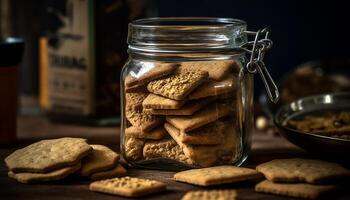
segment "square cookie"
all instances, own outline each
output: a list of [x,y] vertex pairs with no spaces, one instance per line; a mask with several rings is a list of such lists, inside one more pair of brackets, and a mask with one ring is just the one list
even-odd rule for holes
[[182,200],[235,200],[237,197],[237,191],[235,190],[231,190],[225,189],[227,190],[206,190],[190,191],[185,194],[182,198]]
[[149,115],[141,111],[126,108],[125,114],[128,121],[135,127],[142,131],[149,131],[161,124],[162,124],[163,120],[164,119],[159,116],[157,116]]
[[195,166],[202,167],[208,167],[219,164],[224,163],[228,163],[232,160],[235,155],[236,149],[239,143],[236,138],[235,131],[232,125],[229,125],[225,130],[224,138],[225,138],[224,142],[219,145],[194,145],[183,143],[178,136],[179,130],[172,126],[167,126],[166,128],[168,132],[183,150],[184,154],[188,157]]
[[228,115],[232,112],[232,108],[228,106],[221,104],[214,104],[209,107],[201,111],[197,112],[193,115],[189,116],[167,116],[166,119],[167,121],[178,129],[185,132],[190,131],[210,123],[215,121],[220,118],[224,117]]
[[179,64],[167,63],[156,63],[153,65],[145,66],[136,74],[126,76],[125,80],[125,84],[127,88],[144,85],[153,80],[159,79],[172,73],[178,68]]
[[125,137],[124,144],[124,149],[125,159],[133,161],[138,160],[142,158],[142,151],[145,141],[142,139],[140,139],[132,137]]
[[204,98],[202,99],[190,101],[184,104],[181,108],[175,109],[143,109],[144,112],[148,114],[155,115],[191,115],[215,100],[215,98]]
[[8,176],[11,178],[15,179],[19,182],[24,183],[31,183],[42,182],[47,181],[60,180],[66,177],[75,172],[81,167],[80,162],[78,165],[66,167],[45,173],[36,173],[26,172],[14,173],[11,171],[8,172]]
[[166,129],[171,132],[173,137],[177,137],[177,141],[179,141],[182,143],[190,144],[195,145],[211,145],[220,144],[224,143],[225,138],[224,135],[225,127],[225,123],[224,123],[220,121],[217,121],[199,128],[189,132],[186,132],[178,130],[173,126],[171,124],[167,123],[164,124],[165,129]]
[[89,189],[92,191],[107,193],[121,196],[130,197],[137,197],[166,190],[166,184],[163,183],[158,181],[131,177],[120,177],[122,178],[105,179],[107,180],[96,181],[90,184]]
[[174,179],[177,181],[184,182],[196,185],[205,186],[215,185],[228,183],[244,181],[251,180],[255,180],[262,177],[260,173],[254,169],[244,168],[242,167],[228,166],[222,165],[224,166],[209,167],[211,168],[193,169],[179,172],[174,175]]
[[325,194],[333,191],[336,190],[336,186],[332,185],[314,185],[303,183],[274,183],[270,181],[266,180],[264,180],[256,185],[255,187],[255,191],[260,192],[270,193],[273,194],[289,196],[297,198],[314,199],[316,199],[320,197],[325,195]]
[[208,73],[204,71],[196,70],[198,71],[186,70],[180,69],[175,72],[175,74],[163,79],[151,81],[146,88],[152,93],[157,94],[161,96],[176,100],[184,100],[189,94],[191,92],[198,86],[204,82],[208,78]]
[[92,152],[92,147],[86,143],[86,139],[65,137],[64,138],[54,139],[48,139],[37,142],[23,148],[15,151],[11,154],[5,158],[5,162],[10,171],[15,172],[13,173],[25,172],[44,173],[70,166],[76,165],[80,163],[81,159],[87,155]]
[[117,164],[114,168],[104,171],[97,172],[90,175],[90,179],[93,180],[98,180],[112,178],[116,177],[120,177],[125,176],[127,172],[125,168],[120,164]]
[[143,108],[146,109],[177,109],[181,107],[185,102],[185,100],[175,100],[164,97],[154,94],[151,93],[145,98],[142,104]]
[[148,92],[139,92],[135,93],[125,93],[125,106],[127,110],[135,110],[142,111],[142,103],[147,96],[148,96]]
[[333,182],[342,179],[344,180],[350,178],[350,170],[347,169],[338,164],[319,160],[302,159],[298,158],[294,158],[292,159],[279,159],[273,160],[259,165],[255,168],[260,172],[263,173],[268,180],[275,182],[304,182],[314,184]]
[[126,129],[125,128],[125,133],[126,137],[132,137],[144,139],[148,139],[157,140],[161,139],[167,135],[168,135],[167,131],[165,130],[163,126],[161,126],[157,127],[150,131],[143,131],[139,129],[136,127],[133,126]]
[[92,153],[82,159],[82,166],[78,172],[79,175],[84,176],[88,176],[93,173],[113,168],[115,165],[119,160],[120,156],[115,152],[109,148],[103,145],[93,144],[94,145],[90,145],[93,149]]
[[148,159],[152,159],[161,158],[177,160],[178,161],[187,164],[192,164],[192,161],[186,156],[185,156],[183,151],[179,145],[172,139],[163,139],[165,140],[155,141],[147,141],[144,146],[143,151],[143,155],[146,160]]
[[209,78],[216,81],[220,81],[229,73],[235,68],[239,68],[236,62],[232,60],[226,60],[224,61],[203,61],[189,62],[185,62],[181,63],[181,67],[185,69],[196,70],[203,70],[208,72],[209,74]]

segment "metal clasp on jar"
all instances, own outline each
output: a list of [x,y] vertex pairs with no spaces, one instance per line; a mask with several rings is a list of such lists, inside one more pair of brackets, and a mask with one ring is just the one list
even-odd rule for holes
[[247,72],[254,74],[258,72],[262,79],[268,95],[271,101],[275,103],[279,100],[279,93],[278,89],[271,76],[263,61],[264,56],[266,51],[272,47],[273,43],[270,38],[269,40],[270,30],[266,28],[258,30],[257,32],[250,31],[246,31],[247,36],[255,36],[254,41],[250,41],[240,47],[249,54],[250,54],[250,58],[246,66]]

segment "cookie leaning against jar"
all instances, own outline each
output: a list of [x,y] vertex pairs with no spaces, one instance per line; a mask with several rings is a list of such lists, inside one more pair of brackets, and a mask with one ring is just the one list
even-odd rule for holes
[[[207,64],[206,70],[198,69],[198,65],[194,65],[193,70],[190,63],[182,63],[180,67],[165,76],[153,80],[148,82],[143,82],[143,87],[147,87],[148,95],[145,89],[140,89],[139,92],[126,92],[125,97],[125,103],[127,126],[124,131],[124,154],[127,159],[133,161],[140,161],[156,159],[167,159],[174,160],[195,167],[206,167],[224,163],[228,163],[234,159],[239,145],[234,117],[230,116],[232,112],[236,110],[235,105],[230,98],[227,103],[224,98],[218,98],[224,95],[231,95],[236,92],[237,83],[232,72],[235,66],[233,61],[218,61],[214,62],[201,62],[203,66]],[[135,123],[128,113],[130,109],[130,104],[135,108],[142,107],[142,111],[138,111],[149,119],[166,119],[166,124],[162,122],[147,130],[143,129],[146,123],[142,122],[138,124]],[[140,145],[130,145],[131,140]],[[145,73],[146,74],[152,74],[152,69]],[[162,128],[166,130],[166,134],[163,134]],[[172,138],[172,140],[165,140],[162,138]],[[172,148],[180,149],[174,152]],[[127,82],[124,87],[128,87]],[[131,78],[127,78],[126,82]]]

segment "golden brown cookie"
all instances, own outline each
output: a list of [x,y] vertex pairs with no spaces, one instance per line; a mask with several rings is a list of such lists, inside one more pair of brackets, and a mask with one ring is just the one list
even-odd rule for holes
[[90,184],[89,189],[92,191],[102,192],[105,193],[117,195],[128,197],[137,197],[153,193],[160,192],[166,190],[166,184],[163,183],[158,181],[153,180],[136,178],[132,177],[120,177],[122,178],[105,179],[107,180],[96,181]]
[[218,161],[217,150],[218,146],[216,145],[192,145],[184,143],[181,141],[179,135],[180,135],[180,131],[173,126],[168,124],[165,124],[165,128],[171,136],[182,149],[186,157],[188,157],[194,165],[203,167],[207,167],[212,165],[216,163]]
[[125,104],[126,110],[132,109],[133,110],[138,110],[138,111],[142,110],[142,103],[144,100],[148,95],[148,93],[144,92],[139,92],[135,93],[125,93]]
[[90,179],[93,180],[98,180],[112,178],[116,177],[120,177],[125,176],[127,172],[125,168],[120,164],[117,164],[114,168],[104,171],[93,173],[90,175]]
[[[199,128],[189,132],[180,131],[170,124],[165,122],[164,126],[168,131],[172,132],[172,137],[177,137],[177,141],[179,141],[183,143],[197,145],[211,145],[220,144],[224,143],[225,138],[224,135],[225,123],[224,123],[220,121],[217,121]],[[175,131],[170,131],[173,130]]]
[[206,190],[190,191],[185,194],[182,198],[182,200],[235,200],[237,197],[237,191],[235,190],[229,190],[225,189],[227,190]]
[[167,135],[168,135],[167,131],[165,130],[163,126],[160,126],[155,128],[150,131],[143,131],[139,129],[136,127],[133,126],[126,129],[125,130],[125,135],[128,137],[132,137],[144,139],[151,139],[156,140],[161,139]]
[[223,163],[228,163],[233,160],[236,153],[236,149],[239,144],[238,140],[232,125],[226,126],[225,133],[225,139],[223,144],[217,145],[193,145],[184,143],[179,139],[178,135],[178,131],[175,127],[171,126],[166,127],[167,131],[183,150],[184,154],[188,157],[195,166],[204,167],[208,167],[216,165]]
[[186,103],[178,109],[145,109],[144,107],[143,111],[148,114],[155,115],[191,115],[215,100],[215,98],[204,98],[202,99],[201,99],[190,101]]
[[273,160],[259,165],[255,168],[260,172],[263,173],[268,180],[275,182],[294,182],[319,183],[331,182],[335,180],[350,178],[350,171],[338,164],[319,160],[302,159],[298,158],[292,159],[279,159]]
[[47,181],[60,180],[75,172],[81,167],[80,162],[78,165],[66,167],[52,171],[44,173],[36,173],[26,172],[14,173],[11,171],[8,172],[8,176],[11,178],[15,179],[19,182],[24,183],[29,183],[42,182]]
[[157,116],[149,115],[141,111],[126,108],[125,114],[128,121],[135,127],[142,131],[149,131],[161,124],[163,122],[163,118],[162,118],[159,116]]
[[83,157],[89,154],[93,149],[86,143],[86,139],[78,138],[74,138],[64,137],[66,138],[52,139],[42,140],[21,149],[17,150],[5,158],[5,162],[10,171],[15,173],[24,172],[32,172],[43,173],[48,172],[70,166],[77,165]]
[[251,180],[255,180],[262,177],[260,173],[254,169],[224,165],[222,166],[220,166],[198,169],[193,169],[179,172],[174,175],[174,179],[177,181],[184,182],[196,185],[205,186],[215,185],[229,183],[244,181]]
[[177,100],[184,100],[188,95],[192,91],[206,80],[208,76],[208,73],[200,70],[195,71],[189,70],[176,70],[175,74],[163,79],[152,81],[148,84],[147,89],[151,92],[158,95],[172,99]]
[[232,108],[228,106],[221,104],[215,104],[201,111],[197,112],[193,115],[189,116],[168,116],[167,115],[166,120],[171,124],[182,131],[190,131],[210,123],[215,121],[220,118],[224,117],[232,113]]
[[142,158],[142,151],[144,144],[144,140],[132,137],[126,137],[124,143],[124,151],[126,159],[131,160],[133,161],[138,160]]
[[184,154],[182,150],[178,144],[172,139],[163,139],[165,140],[155,141],[147,141],[144,146],[143,153],[143,155],[146,160],[160,158],[170,159],[177,160],[177,161],[182,162],[186,164],[193,164],[191,160],[186,156]]
[[209,78],[214,80],[216,81],[220,81],[229,73],[235,68],[239,68],[236,62],[232,60],[226,60],[224,61],[203,61],[197,62],[199,61],[193,62],[185,62],[181,63],[181,68],[193,70],[200,70],[207,71],[209,74]]
[[120,158],[119,154],[118,154],[109,148],[103,145],[99,145],[95,144],[94,145],[90,145],[93,149],[92,153],[89,154],[89,155],[82,159],[82,166],[81,168],[78,172],[79,175],[84,176],[89,176],[90,174],[102,171],[113,168],[116,164]]
[[336,186],[332,185],[314,185],[303,183],[276,183],[266,180],[264,180],[256,185],[255,187],[255,191],[260,192],[271,193],[273,194],[289,196],[299,198],[312,199],[316,199],[325,195],[325,194],[333,191],[336,190]]
[[168,75],[172,73],[176,70],[179,65],[178,64],[168,63],[156,63],[152,66],[148,67],[148,66],[143,68],[136,74],[126,76],[125,80],[125,84],[127,88],[144,85],[149,82],[163,77]]
[[142,104],[143,108],[146,109],[177,109],[181,107],[185,102],[185,100],[175,100],[164,97],[154,94],[149,94],[144,100]]

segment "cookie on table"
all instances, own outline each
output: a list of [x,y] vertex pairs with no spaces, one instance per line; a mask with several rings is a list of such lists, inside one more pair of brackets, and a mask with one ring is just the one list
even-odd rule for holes
[[5,158],[5,162],[10,171],[15,173],[24,172],[30,172],[43,173],[48,172],[70,166],[77,165],[83,157],[87,155],[92,151],[92,147],[86,143],[86,139],[78,138],[74,138],[64,137],[66,138],[41,140],[26,147],[17,150]]
[[108,169],[110,169],[114,167],[118,161],[120,157],[118,153],[115,152],[109,148],[103,145],[99,145],[95,144],[93,145],[89,145],[93,148],[92,153],[89,154],[89,155],[82,159],[82,166],[80,170],[78,172],[79,175],[84,176],[90,176],[90,174],[97,172],[104,171]]
[[15,173],[11,171],[8,172],[8,176],[11,178],[15,179],[19,182],[24,183],[31,183],[49,181],[60,180],[75,172],[81,167],[80,162],[79,164],[72,166],[66,167],[45,173],[37,173],[25,172]]
[[[127,88],[144,85],[149,82],[163,77],[168,75],[172,73],[178,68],[179,64],[167,63],[155,63],[150,70],[148,67],[142,70],[138,73],[133,76],[131,75],[126,76],[125,80],[125,84]],[[145,69],[149,71],[145,72]]]
[[255,187],[255,191],[260,192],[269,193],[273,194],[289,196],[297,198],[314,199],[316,199],[325,195],[326,194],[336,190],[336,186],[332,185],[315,185],[303,183],[276,183],[266,180],[264,180],[256,185]]
[[122,178],[105,179],[107,180],[96,181],[90,184],[89,188],[91,191],[95,191],[122,196],[129,197],[136,197],[143,196],[148,194],[160,192],[166,190],[166,184],[163,183],[158,181],[131,177],[120,177]]
[[146,160],[160,158],[171,159],[176,160],[180,162],[182,162],[186,164],[193,164],[191,160],[186,156],[185,155],[181,147],[172,139],[163,139],[165,140],[155,141],[147,141],[144,146],[143,151],[143,155]]
[[298,158],[294,158],[292,159],[279,159],[273,160],[259,165],[255,168],[260,172],[263,173],[268,180],[275,182],[304,182],[314,184],[336,181],[335,180],[345,179],[350,177],[350,170],[347,169],[338,164],[319,160],[302,159]]
[[197,112],[193,115],[189,116],[166,116],[166,121],[173,125],[174,126],[178,129],[185,132],[190,131],[210,123],[215,121],[220,118],[224,117],[228,115],[232,112],[232,108],[228,106],[221,104],[215,104],[201,111]]
[[125,176],[127,172],[125,168],[120,164],[117,164],[114,168],[104,171],[93,173],[90,175],[90,179],[93,180],[99,180],[106,179],[110,178],[119,177]]
[[208,74],[207,72],[198,70],[195,71],[189,70],[178,69],[175,74],[163,79],[151,81],[147,86],[148,91],[161,96],[176,100],[184,100],[188,95],[191,92],[198,86],[207,80]]
[[140,130],[145,131],[149,131],[161,124],[163,122],[163,118],[162,118],[159,116],[149,115],[141,111],[126,108],[125,114],[127,119],[132,125],[132,126],[136,127]]
[[238,182],[242,181],[255,180],[262,177],[260,173],[254,169],[225,165],[221,166],[218,166],[206,168],[198,169],[193,169],[179,172],[174,175],[174,179],[177,181],[184,182],[196,185],[205,186],[215,185],[229,183]]
[[151,115],[191,115],[215,100],[215,98],[205,98],[201,99],[190,101],[184,104],[181,108],[177,109],[143,109],[144,112]]
[[226,189],[224,190],[206,190],[190,191],[185,194],[182,198],[181,200],[235,200],[237,197],[237,192],[236,190],[232,190]]
[[142,158],[142,152],[144,145],[144,140],[132,137],[126,137],[124,143],[124,151],[126,159],[131,160],[133,161],[138,160]]
[[207,61],[185,62],[181,63],[181,68],[195,70],[200,70],[207,71],[209,74],[209,78],[216,81],[220,81],[225,78],[225,76],[229,73],[235,68],[237,68],[237,65],[235,61],[231,60],[226,60],[222,61]]
[[150,131],[143,131],[137,128],[138,127],[131,126],[133,127],[126,128],[125,131],[125,135],[128,137],[133,137],[137,138],[146,139],[158,140],[163,138],[167,135],[168,135],[167,131],[165,130],[163,126],[160,126],[155,128]]
[[139,92],[135,93],[125,93],[125,106],[128,111],[130,109],[135,110],[142,110],[142,103],[146,98],[148,95],[148,93],[146,92]]
[[177,109],[181,107],[185,102],[185,100],[175,100],[164,97],[154,94],[151,93],[145,98],[142,104],[143,108],[146,109]]
[[234,76],[231,74],[221,81],[210,81],[201,85],[194,90],[189,96],[189,99],[198,99],[207,97],[212,96],[216,96],[234,91],[236,89],[236,85]]
[[209,145],[222,144],[226,138],[224,136],[225,123],[224,123],[220,121],[217,121],[199,128],[189,132],[179,131],[180,130],[172,131],[171,130],[177,129],[171,125],[172,124],[166,123],[164,125],[165,129],[166,129],[172,132],[172,137],[177,137],[178,139],[177,140],[183,143],[197,145]]

